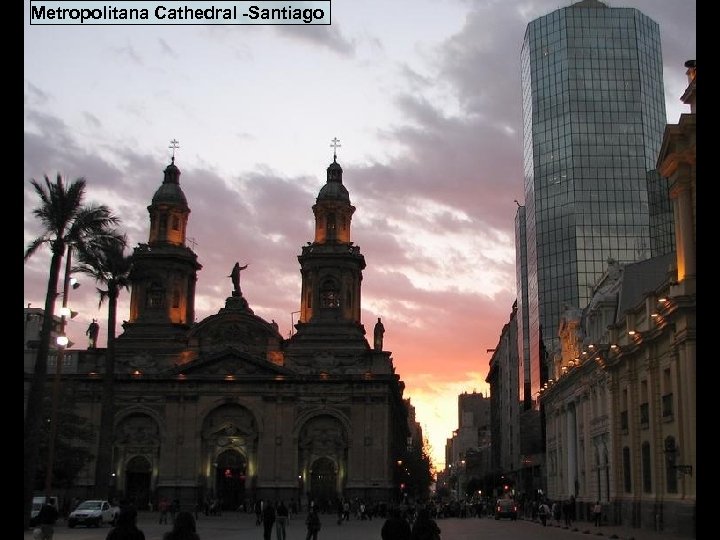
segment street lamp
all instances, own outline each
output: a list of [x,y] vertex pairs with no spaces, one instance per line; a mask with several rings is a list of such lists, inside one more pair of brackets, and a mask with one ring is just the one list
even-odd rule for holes
[[65,334],[66,317],[74,318],[77,314],[68,308],[68,295],[70,287],[77,289],[80,285],[74,278],[72,284],[70,279],[72,245],[68,243],[66,254],[66,263],[63,287],[63,292],[62,307],[60,311],[61,318],[60,329],[60,334],[56,340],[58,347],[56,357],[56,369],[53,384],[50,433],[48,447],[48,453],[46,469],[45,490],[46,497],[51,497],[55,444],[57,433],[60,387],[65,348],[72,345]]

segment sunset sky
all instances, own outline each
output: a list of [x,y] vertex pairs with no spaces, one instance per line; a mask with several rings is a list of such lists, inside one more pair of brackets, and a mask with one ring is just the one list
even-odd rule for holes
[[[520,53],[527,22],[572,3],[555,0],[333,0],[331,26],[31,26],[25,0],[24,70],[24,248],[40,231],[31,210],[39,204],[29,179],[86,177],[88,202],[106,203],[119,217],[133,247],[148,240],[148,206],[172,154],[168,142],[177,138],[176,162],[182,173],[180,182],[191,209],[188,231],[201,264],[195,301],[198,321],[219,311],[232,290],[229,272],[236,261],[250,266],[242,272],[242,291],[257,315],[277,322],[284,337],[291,332],[291,313],[300,309],[300,248],[314,237],[312,208],[332,158],[331,139],[339,138],[338,158],[353,206],[352,239],[368,262],[363,274],[363,323],[371,339],[374,322],[381,317],[385,327],[384,348],[390,352],[430,444],[435,465],[443,467],[445,441],[457,427],[457,396],[464,391],[487,392],[488,363],[515,298],[514,200],[523,201]],[[687,108],[679,100],[686,86],[684,61],[696,58],[696,2],[683,0],[607,0],[609,7],[635,7],[660,24],[668,121],[674,123]],[[67,325],[74,347],[86,347],[85,329],[93,317],[101,322],[100,345],[105,346],[107,306],[99,308],[96,286],[83,276],[83,286],[71,292],[69,305],[80,314]],[[24,265],[24,306],[44,307],[50,252],[43,248]],[[129,318],[129,292],[121,293],[118,321]]]

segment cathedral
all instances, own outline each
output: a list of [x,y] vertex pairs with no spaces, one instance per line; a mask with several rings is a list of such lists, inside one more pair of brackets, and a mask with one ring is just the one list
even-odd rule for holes
[[[139,507],[166,497],[190,506],[210,498],[220,500],[225,509],[235,509],[244,502],[260,499],[295,501],[332,501],[339,497],[386,501],[398,497],[397,463],[405,451],[409,432],[407,403],[403,399],[404,384],[395,372],[390,352],[383,350],[380,319],[371,346],[361,320],[361,281],[366,259],[351,239],[351,220],[355,210],[343,181],[343,171],[335,156],[312,208],[315,220],[314,240],[304,245],[298,259],[302,279],[300,315],[292,336],[284,340],[275,324],[256,315],[241,291],[239,264],[231,272],[233,288],[216,314],[194,323],[195,283],[202,266],[185,241],[190,208],[180,183],[180,171],[172,159],[149,206],[149,240],[134,248],[129,317],[115,341],[115,404],[111,487],[116,496],[134,500]],[[102,351],[89,351],[81,356],[74,380],[77,411],[99,427],[103,364]],[[90,490],[94,483],[92,462],[78,480]]]

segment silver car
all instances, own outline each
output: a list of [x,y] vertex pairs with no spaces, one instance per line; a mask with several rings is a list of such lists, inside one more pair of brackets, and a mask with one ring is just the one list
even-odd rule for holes
[[114,524],[119,510],[117,506],[113,506],[106,500],[86,500],[78,505],[68,516],[68,525],[71,529],[77,525],[84,525],[88,527],[98,527],[104,524]]

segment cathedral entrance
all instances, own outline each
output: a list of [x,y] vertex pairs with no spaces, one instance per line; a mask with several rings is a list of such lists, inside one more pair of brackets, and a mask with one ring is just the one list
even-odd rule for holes
[[310,472],[310,491],[311,499],[316,501],[321,508],[328,508],[337,497],[337,473],[334,462],[325,456],[316,460],[312,465]]
[[221,500],[222,510],[236,510],[245,498],[245,484],[247,463],[244,457],[238,452],[231,450],[226,450],[218,456],[215,482],[216,490],[216,496]]
[[125,479],[125,490],[126,498],[135,505],[136,509],[147,509],[150,499],[150,491],[152,467],[149,461],[144,456],[135,456],[127,463]]

